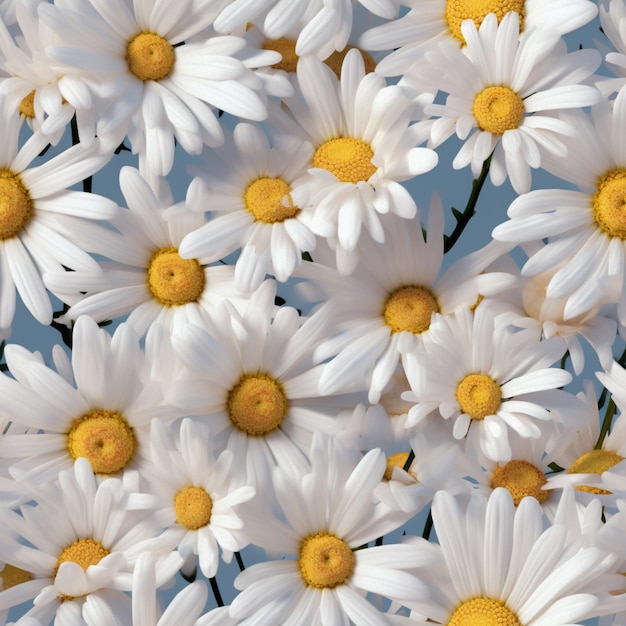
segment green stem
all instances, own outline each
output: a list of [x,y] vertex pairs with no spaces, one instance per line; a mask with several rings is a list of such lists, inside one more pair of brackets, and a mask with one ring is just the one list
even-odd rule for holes
[[408,472],[409,470],[411,465],[415,458],[415,454],[412,448],[405,463],[403,467],[403,471]]
[[429,540],[430,536],[433,526],[432,510],[430,510],[426,521],[422,535],[423,538]]
[[209,580],[211,587],[217,606],[221,607],[225,606],[215,577],[211,577]]
[[246,568],[245,567],[240,552],[236,551],[234,554],[238,565],[241,572],[242,571]]
[[601,449],[604,440],[609,431],[612,420],[616,409],[616,405],[612,398],[609,401],[603,421],[599,437],[594,449]]
[[[71,121],[71,127],[72,145],[77,145],[80,141],[78,130],[77,126],[76,115],[74,115]],[[83,180],[83,191],[90,193],[92,192],[92,177],[90,176]]]
[[457,224],[450,236],[444,235],[444,254],[450,251],[459,238],[472,217],[475,213],[476,206],[479,196],[488,174],[493,153],[484,161],[481,172],[478,178],[474,179],[472,183],[472,190],[463,214],[453,208],[452,211],[457,220]]

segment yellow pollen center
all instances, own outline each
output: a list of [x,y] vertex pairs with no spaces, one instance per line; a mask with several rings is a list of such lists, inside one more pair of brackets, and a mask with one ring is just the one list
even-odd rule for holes
[[453,612],[446,626],[523,626],[515,613],[508,608],[504,602],[490,598],[479,597],[462,602]]
[[355,184],[362,181],[367,181],[377,171],[377,167],[371,163],[374,153],[370,145],[363,140],[349,137],[340,137],[326,141],[317,148],[313,157],[313,167],[328,170],[341,182]]
[[18,112],[28,118],[35,118],[34,98],[35,100],[35,90],[33,90],[23,98],[18,106]]
[[276,39],[269,39],[264,42],[262,46],[262,49],[275,51],[281,54],[282,58],[280,62],[276,63],[273,67],[280,69],[286,72],[295,72],[297,64],[299,58],[295,51],[296,42],[294,40],[284,37]]
[[383,313],[386,325],[391,328],[393,333],[407,331],[416,334],[426,331],[430,326],[433,313],[439,313],[439,306],[433,294],[426,288],[415,286],[404,286],[391,293],[385,303]]
[[[387,457],[386,462],[386,468],[383,476],[383,480],[387,481],[392,480],[394,467],[398,467],[401,469],[403,469],[409,457],[409,453],[405,452],[398,452]],[[409,474],[417,481],[417,478],[412,470],[409,470]]]
[[536,498],[540,503],[544,503],[549,497],[549,491],[540,488],[547,483],[547,479],[544,473],[539,468],[527,461],[523,460],[512,460],[505,464],[496,468],[492,474],[491,481],[491,488],[504,487],[511,493],[515,506],[518,506],[523,498],[529,496]]
[[228,414],[233,424],[240,430],[252,436],[263,436],[279,427],[287,412],[288,404],[282,385],[266,374],[257,374],[253,375],[245,374],[228,394],[227,405]]
[[352,550],[347,543],[333,534],[321,532],[309,536],[302,541],[300,548],[298,564],[303,580],[311,587],[319,589],[336,587],[344,583],[352,574],[355,566],[355,558]]
[[76,563],[86,572],[89,566],[97,564],[111,552],[99,542],[91,538],[78,540],[64,549],[58,558],[55,572],[55,576],[61,564],[65,562],[72,562]]
[[153,256],[148,266],[148,287],[155,298],[162,306],[178,306],[197,301],[205,287],[205,276],[203,268],[196,259],[182,259],[175,248],[158,250]]
[[74,421],[68,434],[68,447],[71,457],[75,460],[81,457],[88,458],[94,473],[105,474],[114,474],[125,468],[132,460],[136,450],[137,442],[134,432],[126,420],[120,413],[97,409],[95,409]]
[[486,416],[495,414],[501,403],[501,388],[493,379],[486,375],[482,374],[470,374],[457,384],[456,397],[462,412],[468,415],[473,419],[478,420],[483,420]]
[[213,503],[212,499],[205,489],[201,487],[190,486],[184,488],[177,493],[174,500],[174,506],[177,522],[183,526],[190,530],[196,530],[209,524],[211,518]]
[[608,172],[599,179],[597,190],[593,196],[592,205],[595,220],[600,230],[610,237],[617,237],[621,239],[626,239],[626,169],[616,169]]
[[473,107],[473,114],[480,129],[496,135],[501,135],[506,131],[518,128],[524,113],[524,104],[520,96],[507,86],[489,86],[475,96]]
[[143,32],[138,34],[128,43],[126,54],[126,60],[131,73],[142,81],[151,80],[159,81],[168,76],[173,68],[176,59],[175,50],[169,42],[159,35],[148,32]]
[[3,591],[15,586],[33,579],[33,577],[31,573],[6,563],[0,574],[1,583],[0,584],[0,591]]
[[280,178],[273,178],[263,177],[255,180],[246,189],[244,199],[247,210],[254,216],[255,220],[270,224],[283,221],[296,216],[300,209],[293,205],[290,194],[291,190],[289,184]]
[[[568,471],[569,474],[582,473],[600,475],[625,459],[623,457],[612,450],[600,449],[594,449],[584,454],[572,463]],[[610,491],[590,486],[578,486],[574,489],[596,494],[610,494]]]
[[505,14],[511,11],[517,12],[519,16],[520,28],[520,33],[523,29],[524,7],[525,3],[524,0],[446,0],[445,19],[452,35],[464,45],[466,43],[462,34],[461,27],[462,22],[467,19],[472,19],[478,29],[485,17],[490,13],[495,13],[499,24]]
[[0,239],[4,240],[12,238],[18,235],[23,228],[28,224],[33,215],[33,204],[29,193],[18,175],[7,169],[0,169]]
[[376,63],[371,55],[361,49],[351,45],[347,45],[342,51],[335,51],[324,61],[333,71],[339,80],[341,77],[341,68],[346,54],[352,49],[356,48],[361,54],[363,58],[366,73],[374,72],[376,67]]

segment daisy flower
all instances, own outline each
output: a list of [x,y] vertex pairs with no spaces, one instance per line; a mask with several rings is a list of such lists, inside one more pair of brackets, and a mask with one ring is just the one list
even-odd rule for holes
[[263,614],[265,624],[306,623],[326,626],[351,623],[361,626],[392,623],[365,597],[368,592],[401,601],[423,598],[424,585],[405,570],[420,564],[427,565],[431,562],[431,546],[390,544],[368,548],[365,544],[401,525],[406,517],[390,510],[372,495],[384,472],[385,462],[381,449],[373,450],[360,459],[355,459],[348,449],[325,437],[316,437],[311,448],[311,469],[308,473],[274,470],[274,484],[284,523],[273,513],[258,514],[251,527],[253,542],[274,553],[286,555],[283,559],[252,565],[235,578],[235,587],[241,591],[230,605],[230,616],[240,620]]
[[610,433],[606,435],[599,447],[601,419],[593,387],[588,381],[585,392],[578,395],[584,401],[586,410],[584,420],[567,446],[556,459],[556,463],[567,471],[554,475],[550,480],[550,487],[556,490],[574,484],[577,498],[582,502],[587,503],[593,498],[599,498],[605,506],[615,508],[617,499],[626,498],[626,421],[622,416],[626,407],[626,395],[622,386],[626,380],[626,371],[615,362],[607,371],[596,374],[601,383],[612,393],[612,399],[620,410],[620,416],[613,421]]
[[487,296],[511,286],[513,278],[508,273],[481,273],[504,250],[499,244],[491,245],[461,259],[438,278],[443,260],[443,208],[436,198],[432,203],[428,224],[428,236],[425,242],[421,224],[417,219],[405,220],[392,215],[382,216],[381,221],[392,245],[382,246],[371,240],[362,243],[362,258],[354,273],[348,277],[341,275],[324,264],[331,263],[330,254],[320,246],[315,255],[315,263],[304,264],[297,274],[308,279],[298,286],[303,296],[311,300],[326,300],[333,316],[335,332],[315,350],[315,359],[320,362],[330,357],[335,357],[326,364],[320,380],[321,393],[335,393],[356,384],[369,386],[369,402],[375,405],[394,374],[401,355],[418,349],[431,324],[431,320],[438,315],[447,315],[460,308],[475,306],[480,294]]
[[[225,37],[211,36],[206,29],[215,17],[214,0],[192,0],[170,4],[155,0],[147,0],[140,3],[121,0],[98,2],[80,0],[67,5],[41,3],[38,14],[45,25],[55,31],[62,43],[46,47],[46,51],[64,72],[83,81],[92,92],[98,117],[97,134],[120,142],[127,133],[134,152],[139,152],[142,165],[155,176],[167,174],[173,165],[175,139],[188,153],[200,153],[203,144],[218,145],[224,140],[221,127],[212,109],[218,108],[234,115],[259,121],[266,117],[266,106],[257,91],[261,86],[251,70],[236,56],[245,48],[245,39],[233,36]],[[279,55],[270,51],[257,51],[255,61],[261,66],[276,62]]]
[[51,272],[45,275],[46,285],[62,300],[72,306],[58,321],[68,323],[82,315],[87,315],[99,322],[129,314],[127,321],[142,337],[155,322],[161,324],[172,330],[177,326],[192,320],[199,324],[225,297],[243,303],[245,295],[234,286],[232,265],[211,267],[205,258],[182,258],[178,250],[184,236],[198,228],[205,222],[204,214],[189,211],[186,207],[199,202],[196,184],[190,185],[185,202],[174,207],[175,216],[167,220],[162,213],[173,205],[167,182],[162,181],[158,195],[137,170],[131,167],[123,167],[120,172],[120,187],[129,207],[128,211],[121,211],[113,223],[121,235],[101,226],[81,229],[76,236],[85,248],[112,260],[101,264],[97,271]]
[[307,452],[314,432],[321,431],[334,437],[343,429],[344,421],[337,416],[355,398],[325,397],[317,390],[321,366],[314,367],[311,353],[326,331],[328,320],[323,311],[305,320],[291,307],[274,307],[275,283],[267,280],[251,297],[244,311],[240,314],[225,305],[219,308],[206,329],[189,323],[172,336],[173,347],[187,371],[174,382],[168,399],[182,410],[209,425],[213,438],[234,454],[243,484],[251,484],[261,489],[270,483],[269,470],[276,464],[302,472],[308,468]]
[[548,298],[567,298],[563,311],[564,320],[568,320],[594,309],[599,304],[617,302],[617,316],[621,324],[626,323],[626,292],[624,285],[626,227],[621,210],[622,198],[626,197],[626,145],[622,140],[622,129],[626,115],[626,91],[620,91],[612,107],[607,101],[592,107],[590,116],[572,112],[560,114],[562,118],[577,129],[576,136],[564,140],[568,158],[545,158],[543,166],[547,171],[573,184],[575,189],[544,189],[534,190],[515,199],[508,209],[509,221],[497,226],[492,234],[495,239],[515,243],[534,242],[548,237],[546,246],[538,246],[522,268],[522,275],[533,276],[557,268],[547,285],[546,294]]
[[58,42],[57,34],[38,19],[38,6],[45,0],[26,0],[17,4],[16,9],[19,35],[12,36],[4,23],[0,21],[0,48],[4,61],[2,68],[8,76],[0,80],[0,93],[6,94],[8,108],[19,111],[21,120],[25,120],[34,131],[40,130],[54,146],[59,141],[68,123],[75,115],[79,137],[84,144],[88,143],[95,135],[95,123],[92,107],[92,96],[84,83],[72,76],[63,74],[56,69],[54,62],[46,55],[45,48]]
[[454,133],[465,142],[453,160],[453,168],[458,169],[470,165],[474,177],[479,175],[484,162],[493,153],[489,175],[494,185],[501,185],[508,176],[516,193],[529,191],[531,182],[530,168],[541,167],[541,151],[563,156],[567,153],[559,135],[574,135],[577,129],[554,117],[550,112],[591,105],[600,101],[601,95],[595,87],[578,84],[594,72],[601,60],[597,51],[589,49],[565,54],[557,37],[549,37],[545,30],[535,29],[519,34],[518,13],[509,12],[499,24],[495,14],[487,15],[478,30],[471,20],[464,21],[462,28],[467,44],[463,50],[450,43],[442,43],[426,55],[423,61],[405,74],[402,81],[420,92],[425,82],[448,94],[445,104],[425,105],[424,112],[439,118],[431,126],[431,142],[437,147]]
[[273,108],[270,120],[285,133],[297,135],[315,146],[310,171],[292,183],[291,197],[295,206],[304,207],[312,205],[315,209],[310,227],[316,235],[328,238],[337,251],[337,265],[342,274],[349,274],[356,267],[361,230],[364,226],[374,240],[381,243],[386,240],[379,216],[390,212],[411,220],[416,214],[416,205],[409,193],[400,183],[432,169],[437,164],[437,154],[431,149],[416,147],[422,140],[414,133],[415,127],[408,124],[418,115],[417,108],[400,86],[386,86],[384,79],[372,73],[366,75],[362,58],[357,50],[349,50],[343,63],[340,81],[329,67],[313,57],[303,57],[298,64],[297,74],[300,94],[286,101],[292,119]]
[[495,14],[499,23],[508,12],[515,12],[520,18],[520,33],[535,28],[544,28],[548,37],[564,35],[585,25],[597,15],[598,9],[596,3],[589,0],[561,0],[547,3],[542,0],[490,0],[480,3],[475,3],[468,0],[403,0],[401,4],[410,10],[398,19],[372,28],[360,38],[359,45],[372,50],[395,50],[377,66],[377,72],[389,76],[401,75],[413,63],[419,60],[424,53],[442,40],[458,46],[467,43],[461,28],[464,21],[470,19],[478,29],[489,13]]
[[2,111],[1,132],[3,139],[0,149],[0,283],[0,336],[8,336],[15,311],[16,289],[27,308],[40,323],[47,325],[52,321],[52,307],[41,276],[44,271],[60,270],[62,266],[78,270],[98,271],[97,263],[75,243],[72,233],[67,231],[68,223],[79,228],[90,220],[103,220],[112,218],[117,210],[115,203],[95,194],[66,190],[71,186],[102,168],[109,159],[109,155],[103,155],[96,139],[88,149],[80,145],[68,149],[42,164],[34,167],[28,167],[48,143],[48,139],[40,133],[34,134],[18,149],[19,124],[16,111],[9,111],[3,98],[0,105]]
[[623,87],[626,82],[626,8],[620,0],[602,0],[599,4],[599,17],[603,33],[608,38],[614,49],[605,55],[605,60],[611,71],[616,77],[599,79],[596,84],[603,94],[609,96]]
[[303,252],[312,251],[317,242],[309,226],[311,209],[296,207],[290,196],[292,182],[306,171],[312,154],[312,146],[296,138],[278,138],[272,146],[260,127],[249,124],[237,124],[231,139],[212,159],[207,158],[205,166],[197,171],[201,192],[190,208],[204,212],[209,207],[213,215],[210,220],[183,238],[179,251],[183,258],[204,257],[211,262],[223,258],[241,246],[241,253],[235,265],[235,284],[244,291],[256,289],[269,272],[282,282],[287,280],[301,261]]
[[56,351],[57,370],[46,367],[40,353],[32,353],[15,343],[5,347],[6,362],[13,378],[3,373],[0,377],[0,411],[9,413],[14,422],[31,430],[24,433],[5,434],[0,441],[0,456],[11,461],[10,471],[16,478],[38,482],[56,479],[58,472],[71,466],[77,458],[88,458],[96,474],[105,476],[118,474],[136,466],[137,457],[146,454],[149,423],[153,417],[167,420],[179,417],[181,413],[164,403],[161,382],[149,377],[150,370],[135,333],[127,324],[121,324],[112,337],[89,318],[81,317],[74,326],[71,364],[61,349]]
[[130,623],[130,599],[124,592],[132,588],[132,568],[139,555],[149,550],[156,559],[160,580],[168,580],[177,572],[182,560],[171,548],[152,512],[144,507],[140,495],[126,490],[121,479],[110,478],[99,483],[86,459],[78,459],[72,468],[60,473],[58,482],[32,489],[30,498],[35,503],[21,505],[20,514],[6,509],[0,512],[3,528],[8,530],[0,544],[0,558],[23,571],[26,580],[0,592],[0,608],[8,608],[32,599],[34,605],[23,614],[38,620],[40,624],[63,623],[72,616],[88,626],[96,626],[103,623]]
[[238,486],[234,480],[236,473],[232,471],[233,455],[228,449],[215,455],[215,440],[211,438],[207,426],[186,418],[180,423],[179,438],[159,420],[152,420],[149,461],[141,465],[141,475],[148,483],[148,491],[154,496],[162,525],[170,530],[170,536],[189,569],[195,568],[197,555],[201,572],[208,578],[214,577],[218,569],[220,548],[225,562],[231,562],[233,553],[244,547],[248,542],[243,530],[243,523],[236,513],[238,506],[250,500],[256,493],[250,485]]
[[415,607],[425,618],[413,620],[415,624],[445,624],[449,626],[495,623],[510,626],[568,626],[588,618],[613,612],[620,601],[605,592],[611,589],[618,590],[623,584],[615,574],[622,561],[610,551],[599,548],[592,534],[584,534],[575,540],[570,538],[570,526],[577,522],[561,520],[544,530],[541,508],[534,498],[525,498],[516,509],[507,489],[498,488],[492,493],[488,501],[475,493],[468,505],[461,507],[458,501],[444,490],[435,495],[432,510],[434,524],[440,544],[437,548],[440,557],[437,563],[429,568],[425,581],[431,593],[430,600]]
[[495,461],[508,461],[513,457],[509,440],[509,429],[524,438],[540,438],[541,428],[534,422],[552,420],[549,408],[569,407],[577,399],[558,389],[572,380],[570,372],[550,367],[562,354],[562,343],[549,340],[539,341],[539,334],[532,329],[515,332],[509,327],[500,327],[494,323],[494,316],[487,305],[479,305],[473,313],[466,307],[449,316],[437,318],[431,325],[430,333],[424,339],[423,350],[406,354],[405,366],[412,391],[402,397],[417,403],[409,412],[410,420],[419,421],[437,408],[442,418],[454,420],[453,435],[457,440],[469,436],[468,446],[479,447],[487,457]]

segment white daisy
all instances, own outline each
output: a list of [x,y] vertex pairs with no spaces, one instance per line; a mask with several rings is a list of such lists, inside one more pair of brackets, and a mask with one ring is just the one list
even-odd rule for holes
[[135,333],[127,324],[120,324],[112,338],[90,318],[81,317],[74,326],[71,365],[61,349],[56,355],[61,367],[56,371],[47,367],[39,353],[32,353],[16,344],[9,344],[4,351],[12,378],[5,374],[0,375],[0,410],[8,412],[15,423],[30,430],[24,433],[5,434],[0,441],[0,456],[11,460],[10,471],[15,477],[36,482],[56,479],[58,472],[71,466],[76,458],[88,458],[95,472],[102,475],[114,475],[136,466],[137,458],[146,453],[149,422],[154,417],[170,420],[180,416],[180,412],[165,404],[160,381],[150,377],[150,363],[146,361]]
[[509,327],[500,327],[494,323],[494,316],[487,306],[479,305],[473,313],[468,309],[462,309],[449,316],[441,316],[434,320],[420,352],[407,353],[405,367],[412,391],[402,396],[417,403],[409,412],[409,418],[418,422],[437,408],[443,419],[454,419],[453,436],[459,440],[469,435],[468,445],[479,447],[487,457],[495,461],[508,461],[513,457],[509,440],[509,429],[522,437],[540,438],[541,430],[534,420],[547,421],[552,419],[549,409],[569,407],[576,399],[558,388],[567,384],[573,379],[569,372],[550,366],[562,356],[562,343],[551,340],[539,341],[539,334],[533,328],[515,332]]
[[605,54],[605,60],[616,77],[606,78],[599,78],[596,84],[603,93],[608,96],[621,89],[626,83],[626,8],[621,0],[602,0],[599,4],[599,17],[603,32],[613,46],[613,50]]
[[[223,141],[222,129],[211,108],[218,108],[234,115],[259,121],[266,117],[266,108],[257,91],[262,84],[237,56],[246,46],[243,38],[210,36],[208,28],[215,16],[214,0],[187,0],[173,4],[156,0],[147,0],[132,3],[128,0],[80,1],[67,5],[41,3],[39,10],[40,20],[55,32],[63,43],[47,47],[46,51],[67,73],[81,79],[92,91],[98,117],[97,132],[99,136],[115,137],[118,144],[127,133],[133,149],[153,175],[165,175],[171,170],[174,154],[174,138],[188,153],[200,153],[203,144],[218,145]],[[260,66],[276,62],[279,55],[270,51],[257,51],[255,61]]]
[[124,592],[132,588],[132,566],[142,552],[150,551],[158,562],[159,576],[163,581],[171,578],[181,565],[182,559],[172,551],[166,537],[159,537],[161,529],[152,512],[143,505],[141,495],[126,491],[121,480],[112,478],[98,482],[87,460],[78,458],[73,468],[60,473],[58,483],[33,488],[30,499],[35,503],[21,505],[20,514],[6,509],[0,512],[3,528],[7,529],[0,546],[0,558],[27,573],[27,580],[0,592],[0,608],[7,608],[32,599],[34,604],[23,615],[39,620],[40,624],[62,623],[73,615],[80,623],[94,626],[103,623],[130,623],[130,599]]
[[6,94],[8,107],[19,111],[21,119],[25,119],[32,129],[42,131],[52,144],[56,145],[67,125],[75,114],[79,137],[83,143],[87,143],[95,136],[95,123],[92,108],[92,97],[87,87],[73,76],[64,74],[55,69],[53,61],[46,56],[45,48],[58,42],[58,36],[38,19],[38,6],[45,0],[26,0],[17,4],[16,9],[19,34],[12,36],[4,22],[0,22],[0,49],[4,58],[3,71],[9,75],[0,81],[0,93]]
[[325,367],[320,382],[322,393],[335,393],[356,384],[369,386],[369,403],[376,404],[395,371],[401,355],[417,349],[428,330],[434,316],[450,314],[458,308],[475,306],[480,294],[486,296],[511,286],[513,277],[505,273],[481,273],[504,249],[498,244],[493,244],[461,259],[438,278],[443,260],[443,210],[437,198],[432,202],[426,242],[418,219],[404,220],[392,215],[380,217],[391,244],[383,246],[371,240],[363,241],[361,261],[351,277],[342,276],[326,265],[332,262],[321,245],[315,255],[315,263],[304,264],[297,274],[309,279],[297,287],[310,299],[328,301],[328,308],[332,313],[335,331],[315,352],[316,361],[334,357]]
[[349,50],[343,63],[340,81],[329,67],[313,57],[304,57],[299,61],[297,73],[300,93],[286,102],[293,120],[273,108],[270,122],[279,126],[283,132],[300,136],[315,147],[310,171],[293,183],[291,196],[295,205],[301,207],[312,205],[315,210],[311,225],[313,231],[319,236],[326,237],[337,250],[337,264],[342,274],[350,274],[358,260],[358,246],[363,226],[377,243],[386,240],[379,216],[390,212],[409,219],[416,215],[416,205],[409,193],[400,183],[432,169],[437,163],[437,153],[426,148],[416,147],[423,140],[415,134],[410,122],[418,116],[418,108],[400,86],[386,86],[384,79],[372,73],[366,75],[362,58],[357,50]]
[[312,251],[317,242],[309,226],[311,209],[295,206],[290,195],[292,182],[306,171],[312,154],[312,146],[296,138],[279,138],[272,146],[260,127],[249,124],[238,124],[234,130],[231,140],[210,159],[208,154],[204,167],[195,169],[201,189],[191,208],[203,212],[209,209],[213,215],[209,221],[185,236],[178,249],[183,258],[204,257],[210,262],[223,258],[240,247],[241,253],[235,266],[235,283],[241,290],[250,291],[257,288],[269,272],[282,282],[287,280],[301,261],[303,252]]
[[522,275],[533,276],[557,268],[547,285],[546,294],[548,298],[567,298],[563,313],[565,321],[592,310],[599,304],[618,302],[617,313],[620,323],[626,323],[626,292],[624,288],[626,228],[621,210],[622,198],[626,197],[626,144],[623,140],[622,128],[626,117],[626,90],[619,93],[612,109],[608,102],[593,106],[590,118],[582,113],[562,113],[561,117],[577,129],[576,136],[562,140],[567,149],[567,158],[545,158],[542,165],[545,169],[576,186],[575,190],[553,189],[537,189],[515,199],[508,210],[509,220],[494,229],[492,236],[498,240],[519,243],[548,239],[546,246],[539,246],[522,268]]
[[592,20],[598,12],[596,3],[589,0],[554,0],[547,2],[540,0],[488,0],[479,4],[467,0],[403,0],[402,4],[410,10],[397,20],[372,28],[361,37],[359,45],[372,50],[395,50],[379,64],[377,71],[383,75],[392,76],[403,74],[412,62],[418,61],[425,51],[442,41],[463,45],[465,41],[461,26],[464,20],[471,19],[478,28],[488,14],[495,13],[499,23],[508,12],[516,12],[520,17],[520,33],[535,28],[545,28],[547,37],[558,36],[576,30]]
[[246,485],[240,486],[235,482],[236,474],[231,468],[234,461],[232,452],[224,449],[218,457],[215,452],[216,442],[210,435],[207,425],[184,419],[180,425],[179,437],[175,438],[173,430],[168,430],[160,420],[152,420],[149,461],[141,465],[141,477],[148,482],[148,491],[154,496],[162,525],[170,530],[170,536],[187,564],[196,564],[196,555],[202,573],[208,578],[214,577],[218,569],[220,551],[225,562],[230,562],[234,552],[243,548],[248,542],[243,527],[243,523],[236,512],[239,505],[248,501],[256,494],[254,488]]
[[270,483],[269,470],[276,464],[298,471],[305,471],[308,467],[307,453],[314,432],[320,431],[335,437],[345,423],[337,415],[349,402],[356,404],[353,398],[325,398],[318,390],[320,367],[313,367],[312,352],[326,331],[328,320],[323,311],[305,320],[291,307],[274,307],[275,283],[267,280],[251,297],[242,316],[227,306],[219,307],[206,330],[193,324],[186,325],[173,335],[172,340],[176,352],[188,371],[174,382],[169,399],[183,410],[208,424],[214,437],[234,454],[237,462],[234,468],[243,476],[242,482],[263,489]]
[[115,203],[100,195],[66,190],[71,186],[102,168],[110,158],[103,154],[96,139],[88,149],[80,145],[68,149],[39,166],[28,167],[48,143],[48,138],[37,132],[18,149],[19,124],[16,111],[9,111],[2,99],[0,128],[3,139],[0,148],[0,251],[0,335],[7,337],[15,311],[15,289],[33,316],[43,325],[52,322],[52,307],[41,277],[43,271],[60,270],[62,266],[78,270],[98,271],[97,263],[74,242],[73,234],[68,229],[69,224],[79,228],[90,220],[113,218],[117,210]]
[[544,531],[541,508],[534,498],[524,498],[516,510],[508,490],[499,488],[492,493],[488,501],[475,493],[469,503],[463,507],[446,491],[436,493],[432,509],[435,528],[440,544],[438,562],[425,573],[424,579],[431,593],[430,600],[415,607],[425,618],[413,620],[415,624],[445,624],[449,626],[496,623],[508,626],[567,626],[585,619],[613,612],[622,602],[619,598],[610,596],[606,590],[618,590],[623,585],[616,574],[622,560],[607,550],[599,548],[591,531],[572,539],[570,527],[578,521],[561,519]]
[[461,50],[453,43],[441,43],[404,75],[402,82],[414,87],[419,94],[425,83],[447,94],[446,103],[426,105],[425,112],[438,118],[431,126],[431,142],[437,147],[454,133],[465,142],[453,160],[453,168],[458,169],[470,165],[474,176],[478,176],[485,161],[493,153],[490,170],[491,181],[496,185],[502,184],[508,176],[516,193],[524,193],[530,189],[531,179],[530,168],[540,168],[543,150],[563,157],[566,153],[560,135],[575,135],[577,128],[555,118],[550,112],[587,106],[600,101],[602,95],[595,87],[578,84],[592,74],[602,61],[596,50],[587,49],[565,54],[563,42],[540,29],[527,30],[519,36],[518,14],[510,11],[499,24],[495,14],[487,15],[478,30],[470,19],[462,23],[462,30],[468,45]]
[[114,224],[121,234],[101,226],[81,229],[76,235],[84,248],[108,258],[111,262],[103,262],[97,271],[56,272],[45,274],[46,285],[62,300],[72,306],[58,321],[67,323],[87,314],[98,322],[129,314],[127,321],[142,337],[155,322],[171,330],[192,320],[199,324],[225,297],[242,304],[246,296],[235,287],[232,265],[210,266],[206,258],[182,258],[177,250],[185,236],[205,223],[203,214],[188,210],[187,206],[200,202],[196,184],[189,185],[186,200],[174,208],[175,217],[165,220],[163,211],[173,206],[167,182],[162,181],[158,195],[136,169],[124,166],[120,172],[120,186],[129,207],[128,211],[120,211]]
[[259,513],[250,528],[253,542],[274,553],[288,556],[283,559],[252,565],[236,577],[235,586],[242,591],[231,603],[229,615],[239,620],[262,614],[266,624],[292,623],[334,625],[353,623],[359,626],[392,623],[365,596],[369,592],[404,602],[410,599],[422,599],[424,586],[405,569],[430,564],[432,556],[427,541],[422,546],[390,544],[367,548],[365,544],[401,525],[407,516],[394,512],[375,499],[373,493],[384,472],[384,456],[380,449],[373,450],[359,460],[349,450],[325,437],[315,438],[311,450],[311,472],[274,471],[275,488],[281,511],[278,515],[270,512]]

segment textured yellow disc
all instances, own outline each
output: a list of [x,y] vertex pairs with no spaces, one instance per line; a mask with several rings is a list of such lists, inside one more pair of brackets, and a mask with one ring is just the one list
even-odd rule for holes
[[131,461],[135,454],[137,443],[134,432],[126,420],[120,413],[96,409],[74,421],[68,434],[68,449],[71,456],[74,460],[81,457],[88,458],[94,473],[107,474],[114,474],[125,468]]
[[35,100],[35,90],[33,90],[23,98],[20,103],[18,107],[18,111],[26,117],[29,118],[35,118],[34,98]]
[[352,574],[355,564],[355,559],[352,550],[346,542],[330,533],[317,533],[306,538],[301,542],[298,565],[303,579],[309,586],[319,589],[333,588],[344,583]]
[[264,374],[249,375],[245,374],[228,394],[227,407],[229,416],[233,424],[240,430],[251,436],[262,436],[278,428],[286,414],[288,406],[287,399],[281,385],[273,378]]
[[[572,463],[568,471],[569,474],[580,473],[593,474],[600,475],[625,459],[613,450],[599,449],[594,449],[584,454]],[[610,494],[610,491],[590,486],[577,486],[576,489],[578,490],[596,494]]]
[[213,503],[212,499],[204,488],[191,486],[182,489],[175,495],[174,506],[177,522],[190,530],[196,530],[209,524],[211,519]]
[[495,414],[501,403],[501,388],[493,379],[486,375],[482,374],[470,374],[463,379],[457,386],[456,393],[456,398],[463,413],[469,415],[472,419],[481,420],[487,416]]
[[265,223],[272,223],[281,222],[298,214],[299,208],[293,205],[290,194],[291,188],[287,182],[280,178],[261,177],[252,182],[245,191],[244,199],[247,210],[253,215],[256,221],[261,221]]
[[524,104],[520,96],[507,86],[492,86],[485,89],[475,96],[473,107],[473,114],[480,129],[496,135],[501,135],[506,131],[518,128],[524,113]]
[[446,0],[445,17],[446,21],[453,36],[463,44],[466,44],[461,29],[461,25],[464,20],[469,19],[473,20],[478,29],[485,17],[490,13],[495,13],[499,23],[507,12],[514,11],[518,13],[521,33],[523,27],[524,7],[525,3],[524,0]]
[[78,540],[63,550],[57,561],[56,571],[63,562],[73,562],[78,564],[85,572],[89,566],[98,564],[102,559],[110,553],[100,542],[90,538]]
[[537,499],[540,503],[544,503],[549,497],[549,491],[540,488],[548,482],[543,471],[529,462],[524,460],[512,460],[507,463],[496,468],[492,474],[491,481],[491,488],[504,487],[511,493],[515,506],[518,506],[521,501],[524,497],[531,496]]
[[498,600],[490,598],[479,597],[468,600],[456,607],[449,620],[446,626],[523,626],[515,613],[508,608],[504,603]]
[[155,298],[162,306],[178,306],[197,301],[204,289],[206,281],[203,268],[196,259],[182,259],[174,247],[157,251],[151,259],[148,269],[148,287]]
[[168,76],[172,70],[176,59],[175,50],[169,42],[159,35],[147,31],[136,35],[129,43],[127,47],[126,58],[130,72],[142,81],[151,80],[158,81]]
[[[386,468],[382,479],[388,481],[392,479],[393,475],[393,471],[394,467],[398,467],[401,469],[403,469],[409,457],[409,453],[405,452],[399,452],[388,456],[386,460]],[[415,475],[412,470],[408,472],[411,476],[417,480]]]
[[439,306],[433,294],[426,288],[415,286],[406,286],[398,289],[390,294],[385,303],[383,314],[386,323],[394,333],[406,331],[416,334],[426,331],[430,326],[433,313],[439,312]]
[[29,572],[9,564],[5,564],[3,568],[0,572],[0,576],[1,582],[0,587],[0,591],[3,591],[15,586],[33,579],[33,575]]
[[[342,51],[335,51],[324,61],[333,71],[340,80],[341,75],[341,69],[345,56],[350,50],[355,48],[355,46],[347,45]],[[376,64],[370,54],[357,47],[363,58],[366,73],[375,72]]]
[[377,167],[371,163],[374,153],[370,145],[363,140],[347,137],[338,137],[325,142],[316,149],[313,158],[313,167],[324,169],[330,172],[341,182],[347,182],[355,184],[362,181],[366,181],[377,171]]
[[600,229],[610,237],[617,237],[621,239],[626,239],[626,169],[616,169],[608,172],[599,179],[596,192],[593,197],[592,204],[595,221]]
[[30,194],[22,182],[18,175],[7,169],[2,169],[0,172],[0,239],[4,240],[12,238],[19,234],[22,229],[28,224],[33,215],[33,206]]
[[269,39],[264,42],[262,46],[263,49],[275,51],[281,54],[282,58],[279,62],[273,65],[272,67],[288,72],[296,72],[297,63],[299,58],[295,51],[296,42],[294,40],[284,37],[276,39]]

